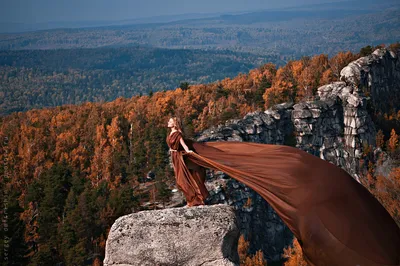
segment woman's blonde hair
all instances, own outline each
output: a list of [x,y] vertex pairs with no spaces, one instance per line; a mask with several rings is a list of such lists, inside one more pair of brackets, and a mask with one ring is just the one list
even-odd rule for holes
[[182,121],[179,117],[175,116],[170,117],[172,118],[175,124],[176,128],[179,132],[183,133],[183,128]]

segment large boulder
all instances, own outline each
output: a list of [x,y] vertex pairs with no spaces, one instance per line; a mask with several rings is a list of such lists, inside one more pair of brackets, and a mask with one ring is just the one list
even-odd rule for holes
[[230,266],[239,265],[239,259],[237,251],[239,232],[233,207],[222,204],[207,206],[199,206],[188,208],[184,207],[150,211],[143,211],[123,216],[117,219],[112,226],[107,239],[104,266],[116,265],[120,266],[171,265],[177,265]]

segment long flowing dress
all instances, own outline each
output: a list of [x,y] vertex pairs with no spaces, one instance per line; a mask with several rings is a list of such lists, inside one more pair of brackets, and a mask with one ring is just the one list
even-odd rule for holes
[[188,206],[193,206],[200,205],[204,204],[204,200],[210,195],[207,189],[204,184],[206,175],[205,168],[202,167],[192,162],[182,155],[187,154],[180,143],[180,139],[183,137],[181,132],[175,131],[167,136],[167,143],[171,150],[171,158],[174,169],[175,176],[176,180],[176,184],[179,190],[182,191],[186,199]]
[[[185,169],[183,157],[189,162],[204,167],[222,171],[256,191],[269,203],[297,238],[302,248],[304,257],[309,265],[318,266],[346,265],[357,266],[400,265],[400,229],[388,212],[368,190],[341,168],[299,149],[289,146],[231,141],[201,143],[184,140],[195,153],[175,153],[173,156],[178,175],[183,176],[178,169]],[[201,194],[201,185],[195,182],[192,187],[194,191]],[[180,137],[176,135],[172,139],[176,139]],[[175,141],[174,148],[178,147]]]

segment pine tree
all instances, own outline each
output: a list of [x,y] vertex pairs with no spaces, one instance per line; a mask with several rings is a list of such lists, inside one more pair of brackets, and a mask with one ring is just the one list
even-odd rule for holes
[[265,94],[266,89],[271,88],[271,83],[264,74],[261,81],[261,82],[255,93],[254,100],[255,105],[262,108],[264,106],[265,102],[263,98],[264,92]]
[[36,263],[40,263],[41,260],[54,264],[60,262],[61,252],[61,246],[57,236],[59,223],[62,222],[64,213],[64,206],[71,186],[72,174],[70,167],[64,159],[61,163],[54,164],[50,169],[42,174],[39,180],[31,185],[29,190],[30,194],[27,195],[27,200],[36,201],[39,207],[38,210],[38,231],[39,235],[38,252],[33,256],[32,261],[35,265],[41,265]]
[[190,87],[188,82],[183,82],[182,83],[181,82],[179,86],[183,91],[184,89],[184,91],[189,89]]
[[1,207],[3,206],[1,214],[2,222],[1,222],[0,256],[5,266],[6,265],[24,265],[28,262],[26,256],[28,252],[28,247],[24,239],[25,228],[24,223],[20,218],[20,214],[25,210],[18,204],[18,199],[21,193],[13,189],[9,189],[3,186],[2,187]]

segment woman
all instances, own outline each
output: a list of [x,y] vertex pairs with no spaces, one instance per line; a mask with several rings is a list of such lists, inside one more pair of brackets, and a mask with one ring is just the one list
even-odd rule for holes
[[[364,265],[369,266],[400,265],[400,229],[390,215],[374,196],[343,169],[304,151],[290,146],[231,141],[206,142],[204,143],[183,141],[179,120],[173,118],[168,122],[172,132],[167,139],[170,147],[178,183],[188,199],[188,206],[193,202],[201,204],[207,193],[203,184],[204,178],[203,173],[204,167],[222,171],[251,188],[266,200],[290,229],[298,240],[302,248],[304,258],[311,266],[336,265]],[[197,171],[188,171],[187,165],[198,166]]]
[[186,198],[187,203],[186,207],[198,206],[199,205],[205,205],[204,201],[210,195],[204,184],[205,180],[205,169],[187,160],[185,155],[189,153],[193,153],[193,151],[189,149],[183,137],[181,122],[179,118],[175,117],[171,117],[168,122],[168,128],[171,129],[167,137],[167,143],[170,148],[169,152],[170,152],[174,169],[175,176],[178,189],[182,191]]

